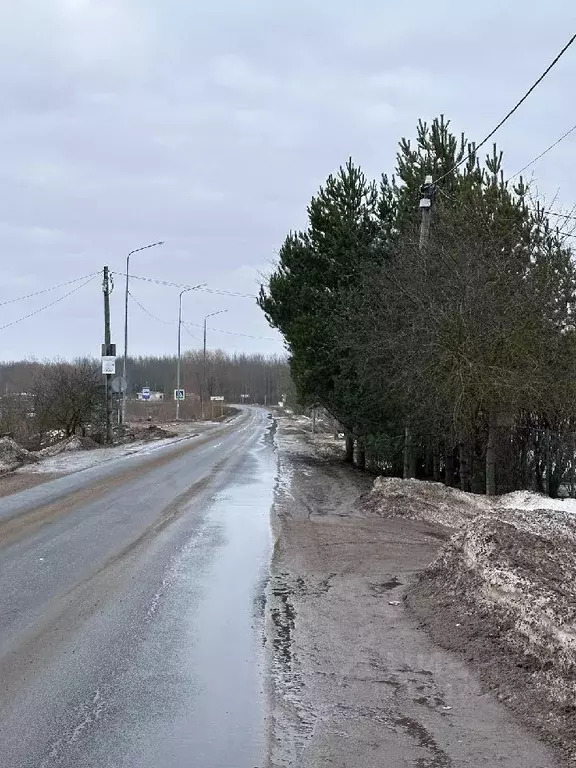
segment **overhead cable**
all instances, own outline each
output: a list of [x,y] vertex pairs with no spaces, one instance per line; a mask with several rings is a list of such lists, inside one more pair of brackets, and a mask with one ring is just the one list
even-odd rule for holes
[[471,156],[476,154],[479,149],[487,143],[504,124],[518,109],[526,100],[552,69],[576,39],[575,33],[539,77],[522,97],[495,127],[489,133],[478,145],[474,146],[473,150],[470,152],[445,173],[433,182],[435,184],[450,174],[460,166],[469,160]]
[[28,314],[2,326],[0,326],[0,331],[19,323],[42,312],[67,298],[94,280],[99,273],[99,272],[93,275],[86,281],[52,302]]
[[92,273],[44,289],[11,299],[0,302],[0,307],[8,305],[52,291],[81,281],[96,275],[100,272],[92,272]]

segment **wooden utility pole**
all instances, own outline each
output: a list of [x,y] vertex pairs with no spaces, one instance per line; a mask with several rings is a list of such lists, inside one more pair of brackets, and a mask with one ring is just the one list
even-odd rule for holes
[[[110,300],[111,286],[108,266],[104,266],[103,274],[104,312],[104,344],[102,349],[103,357],[114,354],[115,350],[112,349],[111,339],[110,316]],[[111,444],[112,440],[111,411],[111,388],[110,384],[111,374],[105,374],[105,394],[106,424],[106,442]]]
[[[424,183],[421,188],[421,197],[419,206],[421,215],[419,242],[419,249],[422,254],[427,250],[430,231],[432,203],[435,191],[435,186],[431,175],[427,175]],[[403,466],[403,478],[407,479],[415,476],[415,457],[413,456],[412,435],[412,430],[410,422],[410,417],[405,422],[404,437]]]

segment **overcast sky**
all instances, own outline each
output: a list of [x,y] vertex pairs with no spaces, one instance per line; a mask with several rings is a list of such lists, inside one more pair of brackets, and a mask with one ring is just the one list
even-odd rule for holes
[[[0,302],[92,273],[105,265],[122,272],[127,251],[161,239],[166,245],[134,255],[131,270],[136,275],[254,295],[288,229],[304,225],[306,203],[326,177],[351,155],[372,177],[393,169],[397,141],[402,135],[413,136],[416,120],[446,113],[455,129],[478,139],[491,129],[576,31],[576,6],[572,0],[443,1],[341,0],[223,0],[212,5],[186,0],[0,0],[0,242],[3,269]],[[0,358],[98,355],[102,338],[102,293],[97,279],[56,305],[0,332]],[[509,174],[516,172],[576,122],[573,93],[576,73],[576,44],[526,103],[498,134]],[[206,312],[228,310],[210,324],[229,333],[210,331],[209,344],[233,351],[283,352],[279,336],[269,328],[252,299],[197,292],[184,297],[184,319],[200,325]],[[131,353],[175,352],[178,290],[134,279],[132,293],[161,323],[131,304]],[[576,132],[533,168],[538,191],[566,206],[576,203]],[[73,286],[0,307],[0,326],[56,300]],[[120,353],[123,335],[123,284],[118,276],[112,302],[112,332]],[[199,341],[184,334],[186,345]]]

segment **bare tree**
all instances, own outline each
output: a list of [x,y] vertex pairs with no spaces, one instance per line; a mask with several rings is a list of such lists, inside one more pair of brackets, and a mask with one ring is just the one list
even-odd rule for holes
[[61,362],[45,366],[36,379],[33,389],[34,410],[40,431],[45,432],[52,429],[61,430],[68,436],[80,433],[85,434],[88,427],[98,428],[104,411],[104,396],[102,378],[95,363],[90,360],[78,360],[73,363]]

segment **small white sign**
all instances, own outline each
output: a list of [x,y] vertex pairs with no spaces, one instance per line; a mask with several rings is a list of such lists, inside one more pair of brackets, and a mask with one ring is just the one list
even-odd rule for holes
[[108,375],[115,375],[116,371],[116,357],[112,356],[104,356],[101,358],[102,362],[102,373]]
[[211,396],[211,401],[224,401],[224,396]]
[[185,390],[183,389],[175,389],[174,392],[174,400],[179,401],[184,401],[185,399]]

